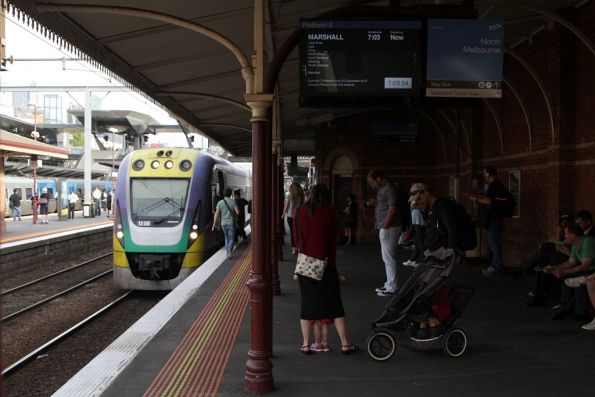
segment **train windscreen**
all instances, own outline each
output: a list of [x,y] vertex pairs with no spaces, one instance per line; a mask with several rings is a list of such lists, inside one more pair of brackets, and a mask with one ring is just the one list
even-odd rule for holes
[[180,223],[184,215],[188,193],[190,179],[131,179],[130,202],[131,216],[134,223],[139,226],[174,226]]

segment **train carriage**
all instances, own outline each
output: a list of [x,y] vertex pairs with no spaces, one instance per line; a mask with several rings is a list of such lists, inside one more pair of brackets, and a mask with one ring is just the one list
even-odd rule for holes
[[220,232],[211,232],[215,209],[225,187],[240,188],[247,199],[251,199],[251,178],[249,172],[227,161],[193,149],[167,148],[134,150],[123,160],[119,168],[114,230],[114,281],[117,286],[127,289],[156,290],[174,288],[224,243]]
[[[33,210],[32,199],[34,195],[34,182],[32,177],[16,176],[7,175],[4,179],[5,189],[5,217],[12,217],[12,211],[9,207],[9,198],[15,189],[21,198],[21,216],[33,215]],[[58,179],[41,177],[37,179],[37,196],[41,195],[42,190],[46,188],[49,195],[55,200],[50,200],[48,204],[48,210],[51,214],[56,212],[58,193],[58,183],[64,182],[66,187],[66,192],[63,192],[62,199],[66,200],[67,195],[72,191],[76,192],[82,199],[84,189],[84,179]],[[92,190],[96,188],[109,192],[112,188],[112,183],[109,181],[104,181],[92,180],[91,185]],[[82,200],[77,203],[76,210],[82,210]]]

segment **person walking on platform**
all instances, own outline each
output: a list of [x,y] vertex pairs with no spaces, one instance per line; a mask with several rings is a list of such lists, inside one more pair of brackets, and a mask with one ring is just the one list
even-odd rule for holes
[[232,253],[234,242],[234,238],[237,221],[237,217],[239,214],[239,209],[235,202],[231,197],[232,193],[232,189],[229,186],[224,189],[224,198],[218,202],[216,206],[216,210],[212,228],[212,232],[219,228],[219,220],[221,225],[220,227],[223,231],[225,239],[225,244],[227,255],[227,259],[232,259]]
[[92,191],[92,196],[94,200],[95,210],[95,215],[101,215],[101,202],[102,194],[98,187],[97,187]]
[[68,197],[68,219],[74,219],[76,204],[79,200],[79,198],[77,194],[73,191],[71,191]]
[[[358,351],[360,347],[351,343],[347,336],[345,314],[341,298],[339,276],[336,265],[337,231],[338,226],[334,208],[330,204],[330,194],[328,188],[324,185],[316,185],[311,189],[308,201],[296,211],[293,225],[296,244],[300,252],[311,257],[328,261],[321,281],[298,274],[301,302],[300,324],[303,340],[301,352],[309,355],[314,351],[330,351],[327,338],[328,333],[327,325],[334,323],[340,339],[342,354],[348,354]],[[314,325],[315,335],[315,342],[311,345],[310,334],[311,325]]]
[[245,225],[245,208],[249,203],[246,199],[241,197],[241,189],[234,189],[234,199],[237,206],[239,210],[236,234],[235,238],[236,240],[241,237],[243,243],[247,243],[248,239],[245,230],[244,231]]
[[295,236],[293,232],[294,228],[293,229],[294,214],[297,208],[301,206],[304,202],[304,193],[299,183],[293,182],[290,187],[288,196],[285,202],[284,207],[282,214],[282,218],[287,214],[287,222],[289,227],[291,244],[292,248],[292,252],[295,256],[296,252]]
[[110,218],[113,216],[112,206],[115,201],[115,189],[113,189],[108,193],[106,205],[107,213],[107,217]]
[[48,206],[50,198],[50,195],[48,194],[48,190],[47,188],[43,188],[39,200],[39,209],[41,217],[41,223],[44,224],[48,224]]
[[383,286],[376,289],[376,293],[380,296],[390,296],[397,292],[397,270],[396,251],[400,235],[402,230],[402,226],[400,222],[401,214],[397,216],[398,200],[396,186],[392,182],[385,178],[383,173],[378,170],[373,170],[368,173],[367,179],[368,183],[377,189],[377,197],[375,203],[375,227],[379,232],[379,237],[381,248],[382,258],[385,265],[386,277],[386,281]]
[[9,197],[9,207],[12,211],[12,213],[13,221],[17,221],[17,217],[19,222],[20,220],[21,222],[21,197],[19,194],[17,189],[16,188],[13,190],[13,194]]
[[345,221],[344,233],[345,239],[345,245],[351,245],[355,244],[354,230],[357,225],[357,213],[358,205],[356,199],[356,195],[350,192],[347,197],[347,202],[343,212],[346,216]]
[[102,189],[101,192],[101,206],[102,210],[107,211],[107,204],[108,194],[105,189]]

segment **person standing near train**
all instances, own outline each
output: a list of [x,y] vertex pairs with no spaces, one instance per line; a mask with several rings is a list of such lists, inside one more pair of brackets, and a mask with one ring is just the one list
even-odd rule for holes
[[95,210],[95,215],[101,215],[101,202],[102,194],[98,187],[97,187],[92,191],[92,196],[94,200]]
[[241,189],[235,189],[233,193],[234,193],[234,198],[235,202],[239,209],[237,227],[235,238],[236,241],[241,237],[244,244],[248,242],[247,234],[244,229],[245,227],[245,209],[249,202],[245,198],[241,197]]
[[39,200],[39,209],[41,217],[41,223],[44,224],[48,224],[48,206],[50,198],[50,195],[48,194],[48,190],[47,188],[43,188]]
[[18,193],[18,189],[14,188],[13,193],[9,198],[9,206],[12,211],[13,221],[17,220],[21,221],[21,197]]
[[225,245],[227,253],[227,259],[232,259],[232,253],[234,242],[234,238],[238,214],[239,216],[239,209],[235,201],[231,198],[232,190],[229,186],[224,189],[224,198],[218,202],[216,206],[216,210],[212,228],[212,232],[219,228],[219,219],[221,224],[220,228],[223,230],[225,239]]
[[112,208],[115,201],[115,189],[112,189],[108,194],[106,207],[107,209],[107,217],[109,218],[113,217],[113,212]]
[[76,204],[79,200],[79,198],[77,194],[73,191],[71,191],[68,197],[68,219],[74,219]]

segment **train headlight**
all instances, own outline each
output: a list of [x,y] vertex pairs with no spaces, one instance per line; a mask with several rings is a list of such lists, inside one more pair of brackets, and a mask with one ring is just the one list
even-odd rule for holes
[[145,164],[144,160],[140,159],[137,160],[133,162],[132,168],[137,171],[139,171],[143,169],[145,165]]
[[151,162],[151,168],[156,169],[160,166],[160,164],[158,160],[155,160]]
[[182,160],[184,161],[180,162],[180,169],[183,171],[189,171],[192,166],[192,162],[189,160]]
[[192,240],[196,240],[198,237],[198,233],[196,231],[192,231],[189,235],[189,238]]
[[193,224],[192,227],[192,229],[196,231],[197,229],[198,231],[198,226],[195,224]]
[[169,161],[166,161],[164,165],[166,169],[170,169],[173,168],[173,162],[171,160],[167,160]]
[[123,241],[124,234],[122,228],[122,224],[118,222],[117,224],[116,222],[116,236],[120,243],[124,242]]

